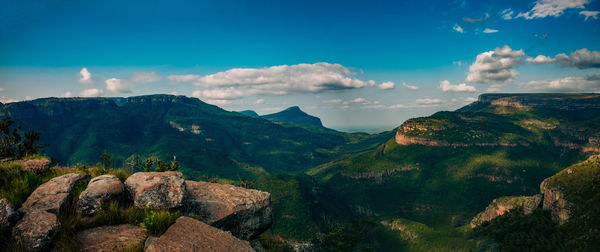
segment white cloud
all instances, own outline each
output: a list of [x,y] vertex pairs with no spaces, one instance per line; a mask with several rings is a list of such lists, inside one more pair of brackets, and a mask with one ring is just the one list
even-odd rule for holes
[[264,104],[265,102],[265,100],[263,99],[258,99],[253,103],[256,104]]
[[130,93],[131,89],[130,85],[127,81],[115,78],[110,78],[105,81],[107,90],[114,93]]
[[500,84],[493,84],[491,85],[487,88],[486,92],[490,93],[494,93],[499,92],[501,91],[502,85]]
[[444,102],[443,100],[435,98],[424,98],[420,99],[416,99],[416,103],[419,104],[433,105],[434,104],[440,104]]
[[72,97],[72,93],[69,91],[67,91],[67,92],[63,94],[63,97],[67,98]]
[[203,76],[191,74],[186,74],[188,75],[169,75],[167,78],[172,81],[179,82],[192,82],[202,77]]
[[197,91],[198,97],[217,99],[234,99],[254,95],[284,95],[294,93],[316,93],[328,91],[336,91],[361,88],[375,85],[374,80],[365,81],[352,77],[356,74],[340,64],[321,63],[313,64],[284,65],[262,68],[236,68],[214,74],[204,76],[192,75],[174,75],[167,77],[171,80],[182,82],[193,82],[196,86],[207,87],[215,87],[217,89]]
[[388,81],[389,82],[384,82],[379,85],[379,89],[386,90],[390,89],[394,89],[395,87],[395,83]]
[[586,48],[582,48],[573,52],[569,55],[563,54],[565,53],[558,54],[553,58],[542,55],[539,55],[535,58],[529,58],[526,60],[530,63],[539,65],[544,64],[554,63],[559,65],[563,67],[576,67],[580,69],[592,68],[596,68],[600,67],[600,51],[591,51]]
[[324,100],[323,103],[340,103],[343,101],[340,99],[333,99],[329,100]]
[[504,9],[500,14],[501,17],[505,20],[509,20],[513,19],[513,17],[514,11],[510,8],[506,9]]
[[453,64],[459,66],[459,67],[462,66],[463,62],[461,61],[454,61]]
[[517,17],[522,17],[526,19],[543,18],[550,16],[554,17],[558,17],[562,15],[566,9],[572,9],[574,8],[579,9],[583,9],[585,4],[589,3],[591,0],[537,0],[535,5],[530,11],[518,14]]
[[174,95],[178,95],[178,92],[177,91],[173,91],[168,94]]
[[138,83],[148,83],[157,82],[161,80],[163,76],[161,76],[155,72],[134,72],[129,78],[130,81]]
[[367,103],[369,102],[365,99],[361,97],[357,97],[359,98],[356,98],[350,102],[357,103]]
[[466,103],[471,103],[476,101],[479,99],[476,97],[465,97],[464,99],[463,97],[463,102]]
[[546,64],[554,62],[554,59],[551,58],[543,55],[539,55],[534,58],[530,57],[526,59],[526,61],[532,64],[539,65]]
[[586,21],[590,18],[595,19],[597,19],[599,14],[600,14],[600,11],[583,11],[579,12],[580,15],[584,15],[585,17],[584,21]]
[[501,48],[496,48],[492,51],[485,52],[478,55],[475,62],[469,67],[469,72],[465,80],[469,82],[488,83],[502,83],[512,81],[517,76],[517,72],[512,68],[522,63],[521,58],[524,54],[523,50],[513,50],[508,46],[506,45]]
[[440,90],[441,88],[443,92],[475,92],[477,91],[475,87],[474,86],[470,86],[464,83],[456,84],[458,85],[452,85],[448,80],[444,80],[440,82]]
[[83,90],[80,94],[81,97],[97,97],[102,95],[103,94],[103,90],[97,89],[85,89],[87,90]]
[[91,74],[85,67],[81,69],[79,75],[80,73],[79,83],[85,84],[89,84],[93,83],[93,79]]
[[485,28],[483,32],[488,34],[491,33],[496,33],[500,31],[496,29]]
[[231,103],[231,101],[230,100],[214,99],[210,99],[205,101],[206,103],[218,106],[227,105]]
[[464,31],[462,27],[457,24],[456,23],[453,27],[453,31],[454,30],[459,33],[464,33]]
[[4,96],[1,97],[0,98],[0,103],[6,104],[9,103],[18,102],[21,100],[8,98]]
[[531,90],[539,91],[562,92],[585,92],[600,91],[600,74],[596,74],[594,75],[590,75],[583,77],[568,77],[551,80],[547,80],[531,81],[523,85]]
[[402,86],[412,91],[415,91],[419,89],[419,87],[415,85],[411,85],[407,84],[404,82],[403,81]]

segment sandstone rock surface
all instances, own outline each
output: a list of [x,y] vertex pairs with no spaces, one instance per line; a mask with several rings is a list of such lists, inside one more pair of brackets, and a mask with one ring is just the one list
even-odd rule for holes
[[11,227],[15,225],[20,217],[20,214],[15,210],[14,206],[8,199],[4,198],[0,200],[0,226],[7,227]]
[[570,216],[570,209],[573,205],[568,201],[566,200],[563,192],[557,188],[550,187],[548,180],[544,180],[540,185],[540,191],[543,195],[543,209],[550,211],[553,222],[558,223],[562,225],[568,221]]
[[272,225],[272,218],[270,202],[270,193],[228,185],[204,182],[186,181],[187,191],[185,210],[185,215],[196,215],[202,217],[203,221],[211,225],[230,232],[235,236],[244,240],[248,240],[267,230]]
[[177,208],[182,206],[186,190],[185,182],[181,172],[176,172],[170,171],[168,172],[139,172],[132,175],[125,181],[125,186],[128,194],[136,207],[150,207],[157,209]]
[[37,175],[42,175],[49,169],[51,162],[49,159],[45,158],[39,158],[41,159],[23,160],[17,161],[22,164],[21,165],[23,170],[31,171],[33,173]]
[[124,193],[124,185],[116,176],[108,174],[109,175],[104,175],[93,178],[89,183],[86,189],[80,194],[76,210],[84,215],[93,215],[99,210],[102,203],[113,200],[120,201]]
[[46,211],[40,210],[30,210],[25,215],[12,230],[12,238],[15,244],[26,251],[43,251],[50,244],[60,225],[57,216]]
[[194,251],[198,252],[207,251],[213,252],[224,251],[254,251],[247,241],[242,241],[233,236],[229,233],[210,226],[200,221],[187,217],[180,217],[162,236],[148,246],[145,252],[170,251]]
[[71,191],[76,182],[86,179],[89,179],[89,175],[75,173],[72,173],[56,177],[41,185],[31,194],[22,206],[21,211],[27,211],[30,209],[45,210],[57,214],[62,211],[69,201]]
[[145,240],[148,235],[148,231],[143,228],[129,224],[122,224],[124,225],[106,226],[102,226],[85,230],[77,234],[77,239],[81,244],[81,251],[121,251],[139,246],[144,243]]
[[518,207],[522,207],[525,214],[527,215],[532,213],[539,205],[542,199],[542,195],[538,194],[533,196],[507,197],[503,197],[496,199],[482,212],[476,215],[472,220],[470,224],[472,228],[476,227],[487,221],[491,221],[491,220],[508,212],[513,209]]

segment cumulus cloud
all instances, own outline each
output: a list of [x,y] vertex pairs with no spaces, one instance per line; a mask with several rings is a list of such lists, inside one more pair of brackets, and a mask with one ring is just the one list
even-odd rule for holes
[[110,78],[105,81],[107,90],[114,93],[130,93],[131,89],[130,85],[127,81],[115,78]]
[[412,91],[415,91],[419,89],[419,87],[415,85],[411,85],[407,84],[404,82],[403,81],[402,86]]
[[88,68],[83,67],[80,71],[79,83],[85,84],[89,84],[93,83],[93,81],[92,74],[86,69]]
[[585,20],[586,22],[589,18],[596,19],[597,19],[599,14],[600,14],[600,11],[582,11],[578,14],[585,16],[584,22]]
[[265,100],[263,99],[258,99],[253,103],[256,104],[264,104],[265,102]]
[[513,17],[514,11],[510,8],[506,9],[500,12],[501,19],[502,18],[505,20],[509,20],[513,19]]
[[415,103],[416,102],[418,104],[423,104],[427,105],[440,104],[444,102],[443,100],[435,98],[423,98],[421,99],[416,99]]
[[459,33],[464,33],[464,31],[462,27],[457,24],[456,23],[453,27],[453,31],[454,30]]
[[564,92],[585,92],[600,91],[600,74],[595,74],[582,77],[568,77],[551,80],[545,80],[531,81],[523,85],[531,90],[541,91]]
[[361,97],[357,97],[359,98],[356,98],[350,102],[357,103],[367,103],[367,100]]
[[496,33],[500,31],[496,29],[485,28],[483,32],[487,34],[492,33]]
[[526,12],[517,14],[517,17],[522,17],[526,19],[543,18],[550,16],[554,17],[558,17],[562,15],[566,9],[583,9],[585,4],[589,3],[591,0],[537,0],[536,3],[532,9]]
[[394,89],[395,87],[395,83],[388,81],[389,82],[385,82],[381,83],[378,87],[380,87],[378,88],[383,90]]
[[72,97],[72,93],[69,91],[67,91],[67,92],[63,94],[63,97],[67,98]]
[[329,100],[324,100],[323,103],[340,103],[343,101],[340,99],[333,99]]
[[554,63],[563,67],[576,67],[580,69],[595,68],[600,67],[600,51],[591,51],[586,48],[582,48],[573,52],[569,55],[563,54],[565,53],[558,54],[553,58],[542,55],[538,55],[537,57],[533,58],[529,58],[526,60],[530,63],[539,65],[544,64]]
[[526,59],[526,61],[532,64],[539,65],[546,64],[554,62],[554,59],[551,58],[543,55],[539,55],[534,58],[530,57]]
[[134,72],[129,78],[130,81],[138,83],[148,83],[157,82],[161,80],[163,76],[161,76],[155,72]]
[[356,74],[340,64],[320,63],[314,64],[283,65],[261,68],[237,68],[205,76],[191,75],[174,75],[167,77],[171,80],[178,82],[190,82],[197,86],[208,88],[214,88],[207,90],[199,90],[195,92],[199,97],[217,99],[234,99],[254,95],[284,95],[294,93],[318,93],[328,91],[336,91],[361,88],[375,85],[374,80],[365,81],[352,77]]
[[469,67],[469,72],[465,80],[469,82],[488,83],[504,83],[512,80],[517,76],[517,72],[512,68],[522,63],[521,58],[524,54],[523,50],[513,50],[508,46],[506,45],[501,48],[496,48],[492,51],[485,52],[478,55],[475,62]]
[[85,89],[87,90],[83,90],[80,94],[81,97],[97,97],[102,95],[103,94],[103,90],[97,89]]
[[441,88],[443,92],[475,92],[477,91],[475,87],[474,86],[470,86],[464,83],[456,84],[458,85],[452,85],[449,80],[444,80],[440,82],[440,90]]

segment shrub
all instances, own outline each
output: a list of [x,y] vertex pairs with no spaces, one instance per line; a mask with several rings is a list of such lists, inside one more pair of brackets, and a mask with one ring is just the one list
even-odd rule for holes
[[31,172],[22,170],[20,163],[14,162],[9,163],[4,163],[0,164],[0,198],[6,198],[17,207],[20,207],[21,205],[33,191],[43,182],[42,178],[36,176]]
[[159,236],[163,234],[181,215],[179,211],[172,213],[167,210],[147,210],[146,217],[144,221],[143,226],[149,230],[151,234],[155,236]]

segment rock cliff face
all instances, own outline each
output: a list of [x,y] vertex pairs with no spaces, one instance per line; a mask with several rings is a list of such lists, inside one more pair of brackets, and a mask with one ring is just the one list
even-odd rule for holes
[[503,197],[496,199],[482,212],[475,216],[472,220],[470,224],[471,227],[474,228],[478,226],[487,221],[491,221],[491,220],[508,212],[518,207],[522,207],[525,214],[530,214],[539,206],[543,196],[539,194],[532,196],[508,197]]
[[587,94],[483,94],[479,96],[477,103],[484,105],[506,106],[518,108],[548,108],[560,110],[571,110],[594,109],[600,109],[600,94],[589,93]]
[[562,224],[566,223],[569,219],[570,213],[571,203],[565,199],[565,194],[557,188],[550,186],[548,181],[544,180],[540,185],[540,191],[543,195],[543,210],[549,210],[551,214],[552,220],[557,223]]

